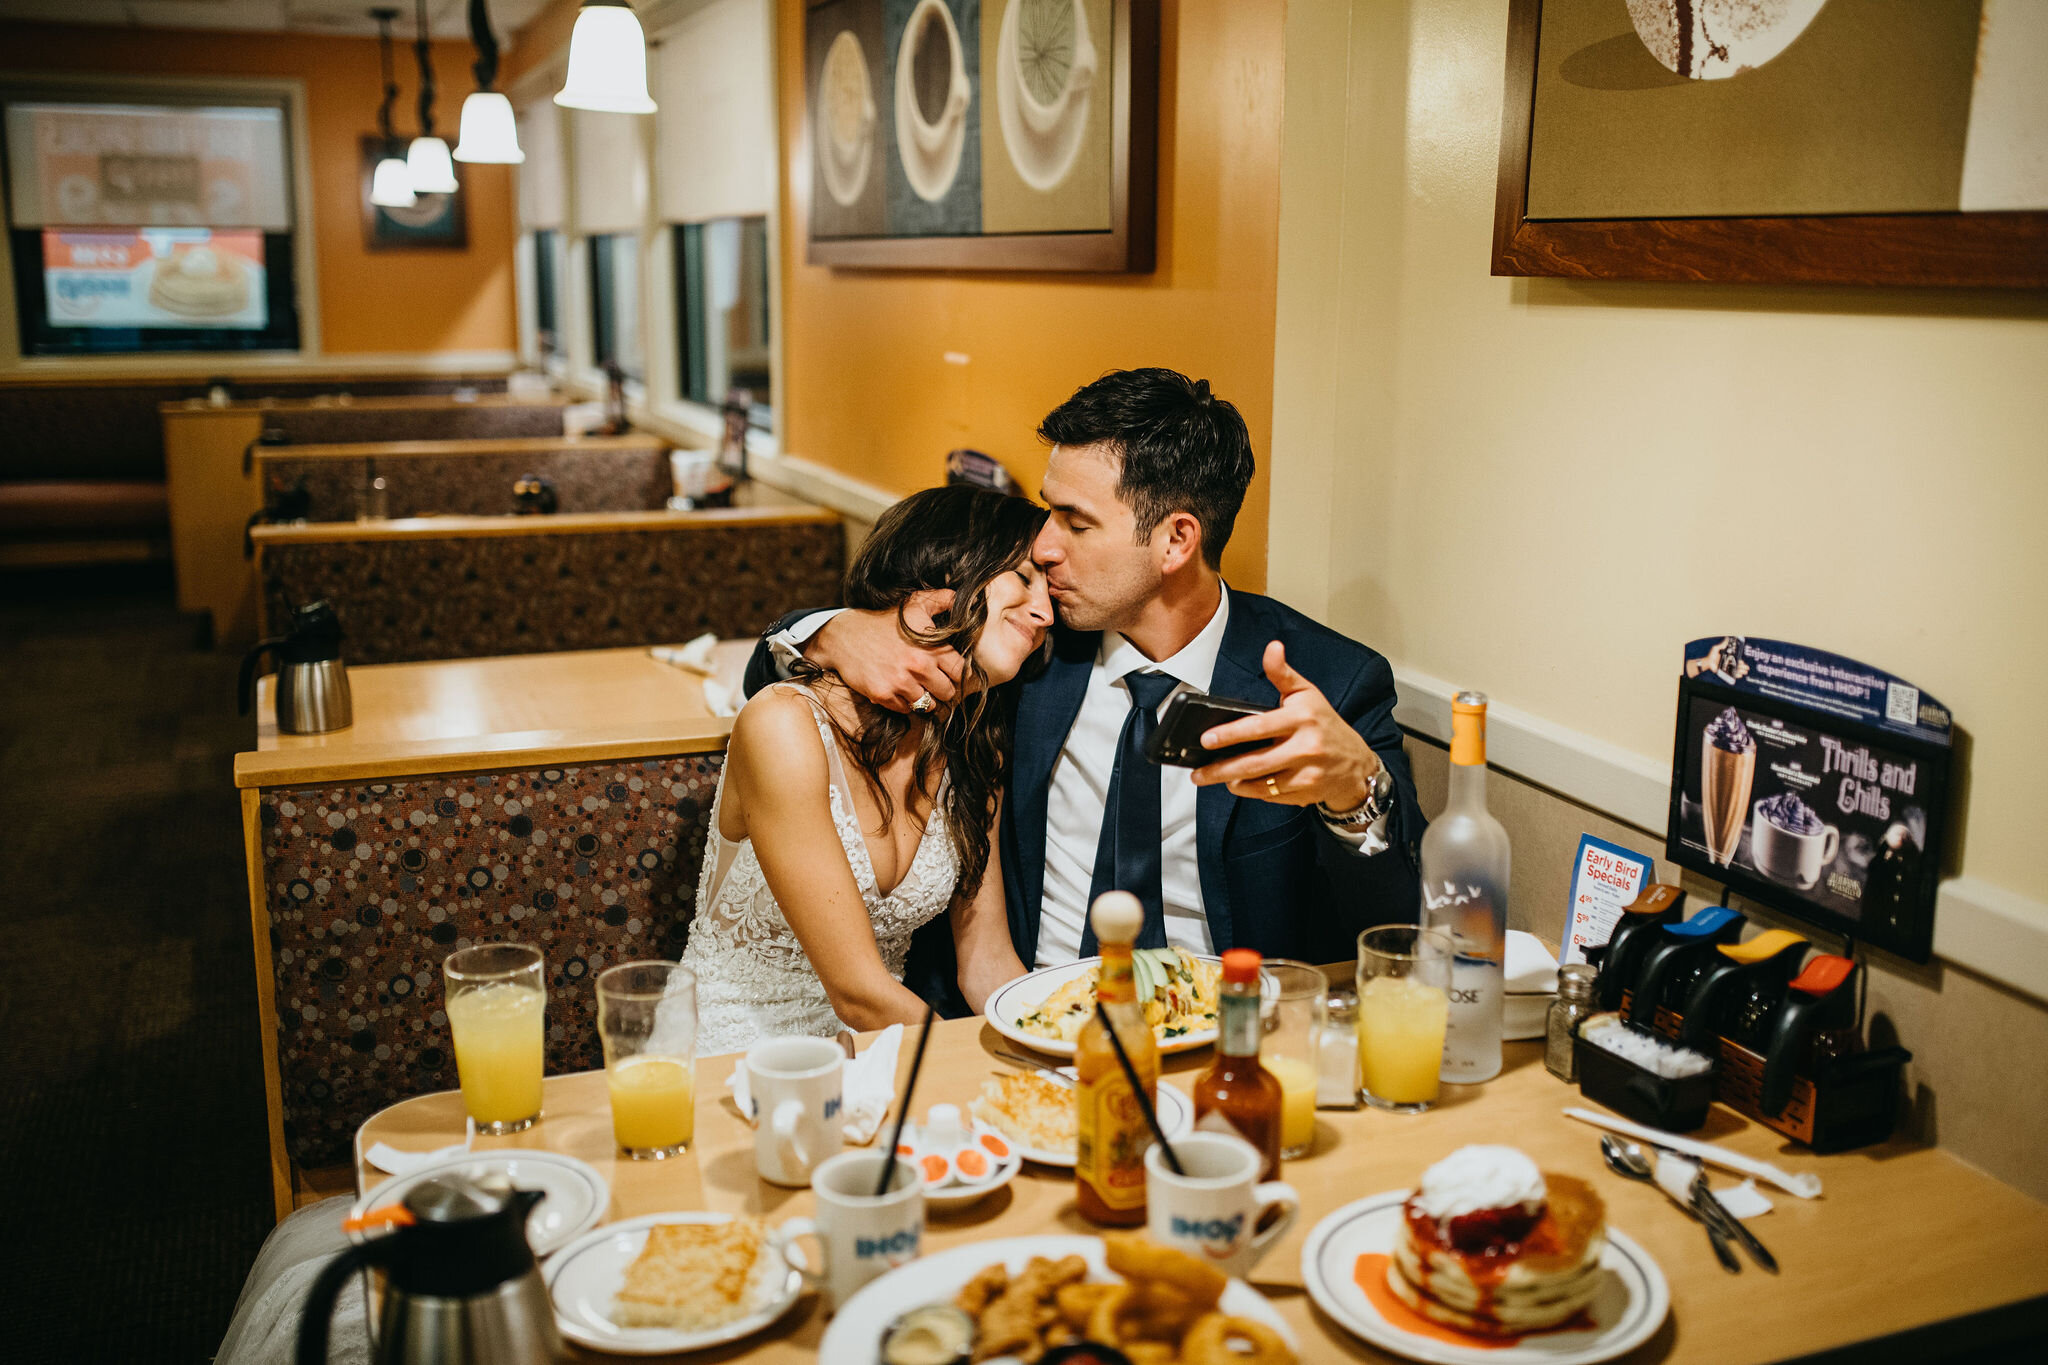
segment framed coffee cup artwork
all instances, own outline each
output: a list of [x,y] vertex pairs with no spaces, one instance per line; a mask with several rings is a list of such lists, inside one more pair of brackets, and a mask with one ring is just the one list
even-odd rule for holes
[[810,263],[844,267],[1143,272],[1153,269],[1159,30],[1159,0],[810,0],[805,29],[805,113],[795,181]]
[[2048,4],[2019,0],[1511,0],[1492,261],[1493,275],[1694,282],[1890,284],[2030,288],[2048,287],[2048,111]]
[[1748,898],[1831,931],[1924,963],[1931,952],[1934,907],[1945,842],[1952,765],[1951,718],[1947,709],[1918,686],[1852,659],[1785,642],[1730,635],[1693,640],[1686,648],[1679,698],[1665,856]]

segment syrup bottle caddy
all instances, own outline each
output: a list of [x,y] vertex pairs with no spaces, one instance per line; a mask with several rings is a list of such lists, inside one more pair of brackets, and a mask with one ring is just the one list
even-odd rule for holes
[[1887,1139],[1896,1120],[1902,1068],[1912,1054],[1899,1046],[1866,1050],[1859,1025],[1858,976],[1867,969],[1848,957],[1820,952],[1801,934],[1773,928],[1743,940],[1744,916],[1717,905],[1683,918],[1684,893],[1673,886],[1650,885],[1621,918],[1608,942],[1587,953],[1599,970],[1592,994],[1599,1008],[1619,1015],[1631,1029],[1704,1054],[1714,1065],[1699,1076],[1668,1077],[1593,1045],[1583,1034],[1601,1015],[1582,1022],[1576,1050],[1580,1083],[1586,1096],[1636,1120],[1667,1128],[1698,1127],[1709,1097],[1820,1153],[1851,1149]]

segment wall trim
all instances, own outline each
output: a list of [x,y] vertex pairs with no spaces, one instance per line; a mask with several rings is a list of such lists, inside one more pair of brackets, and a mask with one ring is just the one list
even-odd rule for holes
[[467,375],[504,375],[518,368],[517,355],[511,350],[374,353],[327,353],[316,357],[274,352],[184,355],[80,357],[26,357],[0,371],[0,385],[30,385],[55,381],[70,382],[99,380],[160,379],[168,376],[204,378],[222,374],[238,379],[350,377],[392,374]]
[[[1668,812],[1670,766],[1495,700],[1488,707],[1487,742],[1489,765],[1636,827],[1661,842]],[[1938,891],[1934,952],[1937,957],[2039,999],[2048,1000],[2048,904],[1968,875],[1944,879]],[[1449,744],[1452,697],[1458,688],[1425,672],[1395,665],[1398,698],[1394,719],[1407,731],[1436,743]]]

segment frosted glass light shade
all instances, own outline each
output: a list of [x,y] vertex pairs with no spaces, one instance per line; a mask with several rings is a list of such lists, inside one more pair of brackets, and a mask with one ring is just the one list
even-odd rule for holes
[[456,161],[480,164],[521,164],[526,159],[517,139],[515,114],[508,98],[500,92],[479,91],[469,94],[462,108],[459,141],[452,155]]
[[572,34],[566,80],[563,89],[553,97],[556,105],[599,112],[646,114],[657,108],[648,93],[646,44],[640,22],[628,6],[602,1],[585,4],[579,11]]
[[415,194],[426,193],[453,193],[459,189],[449,148],[442,138],[421,136],[413,139],[408,149],[406,161]]
[[373,205],[390,208],[403,208],[415,206],[416,198],[407,161],[392,155],[380,161],[374,171],[370,200]]

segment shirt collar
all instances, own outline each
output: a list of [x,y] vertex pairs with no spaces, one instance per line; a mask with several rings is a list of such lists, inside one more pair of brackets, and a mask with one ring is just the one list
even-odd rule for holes
[[1209,622],[1177,653],[1164,660],[1153,662],[1120,633],[1104,631],[1098,649],[1097,666],[1106,682],[1114,683],[1130,673],[1147,670],[1166,674],[1199,691],[1209,692],[1227,625],[1230,607],[1228,586],[1219,582],[1219,603]]

